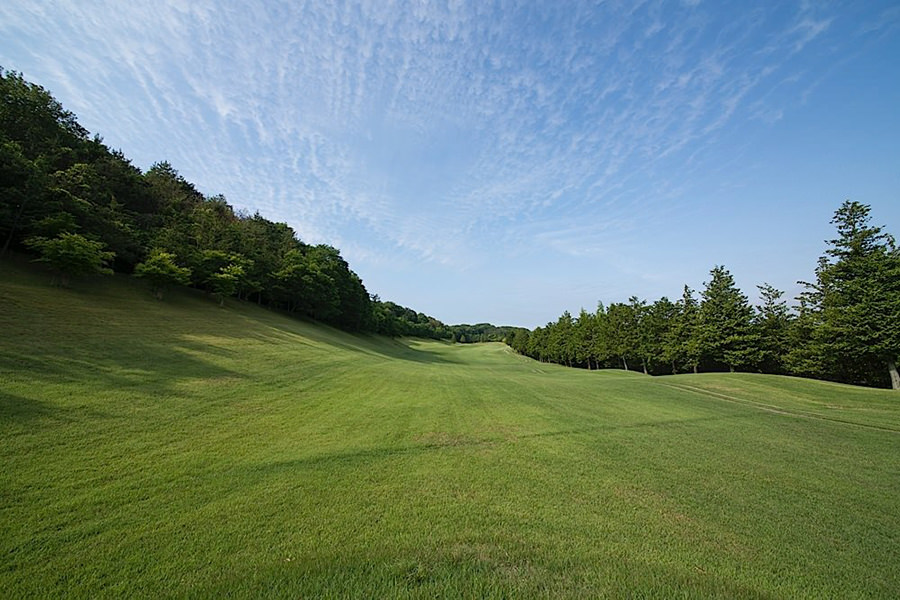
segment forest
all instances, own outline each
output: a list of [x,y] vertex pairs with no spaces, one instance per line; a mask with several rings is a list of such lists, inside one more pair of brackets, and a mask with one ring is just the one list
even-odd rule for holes
[[222,195],[204,196],[170,164],[162,160],[143,173],[121,151],[108,148],[99,136],[93,136],[45,89],[24,79],[19,73],[0,69],[0,238],[3,255],[12,250],[29,253],[55,270],[55,284],[67,286],[73,276],[118,272],[143,278],[160,300],[170,287],[187,285],[204,291],[222,303],[233,297],[326,323],[348,331],[367,331],[390,336],[413,336],[461,342],[506,341],[515,351],[539,360],[590,369],[621,368],[656,374],[707,371],[744,371],[795,375],[863,385],[900,389],[896,363],[900,354],[900,256],[893,236],[871,223],[870,206],[847,200],[833,215],[838,236],[831,241],[795,306],[788,303],[782,292],[767,284],[759,285],[761,305],[753,307],[724,266],[715,266],[699,294],[686,285],[679,299],[661,298],[651,303],[635,297],[574,316],[565,311],[557,320],[535,330],[486,324],[448,326],[435,318],[370,294],[334,246],[305,244],[289,225],[235,210]]

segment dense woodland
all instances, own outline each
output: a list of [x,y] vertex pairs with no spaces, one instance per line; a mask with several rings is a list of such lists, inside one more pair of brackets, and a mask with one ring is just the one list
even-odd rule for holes
[[636,297],[572,317],[568,312],[535,331],[487,324],[447,326],[435,318],[371,295],[334,246],[304,244],[287,224],[236,211],[221,195],[205,196],[166,162],[159,162],[143,173],[119,151],[109,149],[98,136],[93,137],[43,88],[24,80],[20,74],[0,69],[0,237],[3,255],[11,249],[30,253],[53,268],[61,286],[77,275],[118,272],[143,277],[160,300],[172,286],[188,285],[205,291],[222,303],[231,296],[354,331],[369,331],[392,336],[408,335],[461,342],[505,341],[517,351],[537,359],[575,367],[636,369],[650,374],[731,370],[791,374],[859,384],[900,388],[896,365],[900,352],[900,254],[891,235],[870,224],[869,207],[849,200],[834,215],[837,231],[795,307],[790,307],[780,291],[768,285],[760,286],[761,306],[752,307],[726,268],[715,266],[699,295],[686,286],[676,301],[664,297],[651,303]]

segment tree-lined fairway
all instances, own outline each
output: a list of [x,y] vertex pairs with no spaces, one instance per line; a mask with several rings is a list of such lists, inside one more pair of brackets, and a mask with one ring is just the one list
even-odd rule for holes
[[465,346],[344,334],[234,302],[222,309],[200,295],[173,293],[160,303],[139,283],[120,277],[63,290],[48,287],[49,274],[0,263],[0,597],[226,596],[341,597],[898,597],[900,589],[900,407],[892,392],[770,376],[702,374],[655,378],[617,371],[591,372],[546,365],[517,356],[500,344]]

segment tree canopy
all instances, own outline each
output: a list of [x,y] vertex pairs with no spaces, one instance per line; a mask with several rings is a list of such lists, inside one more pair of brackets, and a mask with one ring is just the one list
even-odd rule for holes
[[599,304],[595,313],[584,311],[573,321],[567,311],[557,320],[529,332],[517,332],[509,344],[517,351],[535,359],[591,369],[600,367],[638,370],[652,374],[709,371],[745,371],[808,376],[850,383],[900,389],[900,378],[896,365],[900,356],[900,253],[892,236],[870,224],[870,207],[848,200],[836,212],[832,221],[838,232],[818,262],[815,283],[806,283],[795,310],[783,298],[784,293],[768,284],[758,285],[760,304],[754,308],[724,266],[714,266],[698,300],[687,285],[677,303],[664,297],[651,303],[634,296],[624,303]]

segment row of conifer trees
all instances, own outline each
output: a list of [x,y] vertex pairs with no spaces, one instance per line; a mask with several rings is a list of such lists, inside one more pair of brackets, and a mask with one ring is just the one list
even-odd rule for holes
[[516,351],[539,360],[586,368],[625,368],[652,374],[726,370],[798,375],[864,385],[900,388],[896,364],[900,358],[900,253],[892,236],[870,223],[870,206],[848,200],[833,215],[838,237],[831,240],[815,271],[815,282],[805,284],[795,306],[789,306],[782,292],[767,284],[759,286],[760,304],[753,307],[725,267],[716,265],[699,296],[686,285],[680,298],[673,302],[665,297],[649,303],[634,296],[624,303],[600,304],[594,312],[582,310],[576,318],[566,312],[555,321],[531,331],[518,331],[506,340]]

